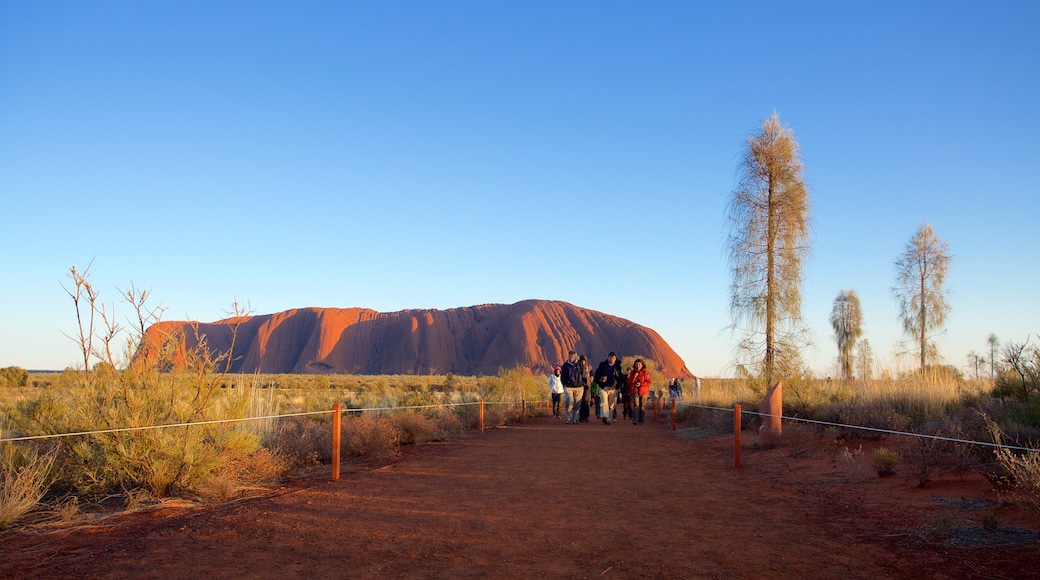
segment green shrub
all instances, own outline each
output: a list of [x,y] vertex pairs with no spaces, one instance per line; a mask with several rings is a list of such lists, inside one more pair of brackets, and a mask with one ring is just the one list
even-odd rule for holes
[[21,367],[11,366],[10,367],[0,368],[0,388],[20,388],[27,387],[29,383],[29,376],[27,371]]
[[901,459],[899,453],[882,446],[877,448],[873,452],[873,461],[875,470],[879,477],[882,477],[894,474],[896,465],[898,465]]

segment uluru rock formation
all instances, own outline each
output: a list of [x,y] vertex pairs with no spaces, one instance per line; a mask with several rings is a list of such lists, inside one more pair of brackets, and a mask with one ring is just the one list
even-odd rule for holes
[[[563,361],[570,348],[588,356],[594,366],[612,350],[621,356],[640,355],[655,361],[666,376],[692,377],[684,362],[654,330],[621,318],[558,301],[528,300],[509,305],[489,304],[444,310],[407,310],[387,313],[361,308],[307,308],[198,324],[198,332],[214,352],[228,352],[234,342],[232,373],[319,373],[342,372],[360,374],[429,374],[492,375],[502,368],[522,366],[541,374]],[[148,329],[146,340],[154,340],[169,333],[183,333],[191,347],[195,334],[189,322],[159,322]]]

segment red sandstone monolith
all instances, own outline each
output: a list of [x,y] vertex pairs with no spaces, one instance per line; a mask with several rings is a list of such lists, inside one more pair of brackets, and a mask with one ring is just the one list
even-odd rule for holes
[[782,382],[778,381],[767,393],[759,406],[759,411],[761,415],[762,425],[759,431],[760,445],[767,448],[777,446],[782,430],[781,426],[782,404]]

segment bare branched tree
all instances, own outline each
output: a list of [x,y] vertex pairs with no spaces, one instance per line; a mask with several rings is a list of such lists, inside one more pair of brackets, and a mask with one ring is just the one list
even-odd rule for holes
[[925,223],[918,230],[896,262],[896,285],[893,292],[898,303],[904,330],[917,343],[921,370],[924,371],[927,365],[929,352],[929,332],[943,327],[950,308],[943,283],[954,255],[949,252],[949,245],[937,237],[930,224]]
[[762,372],[767,385],[772,383],[777,369],[778,347],[786,336],[793,336],[801,323],[801,298],[802,264],[810,253],[811,208],[808,190],[803,178],[798,145],[791,130],[781,124],[775,113],[763,122],[760,132],[748,139],[742,156],[739,185],[732,193],[728,206],[729,233],[727,246],[732,278],[730,310],[735,329],[755,339],[740,341],[762,349]]
[[853,353],[857,342],[862,335],[862,315],[859,298],[855,290],[841,290],[835,300],[830,318],[830,322],[834,331],[839,353],[839,361],[842,377],[847,380],[853,378]]
[[97,311],[97,302],[99,294],[90,281],[89,276],[89,271],[93,263],[93,259],[81,273],[74,265],[70,269],[70,276],[73,284],[71,289],[62,284],[62,287],[74,302],[78,327],[78,336],[73,337],[65,334],[77,343],[83,358],[84,371],[89,375],[90,369],[90,360],[94,350],[93,342],[95,334],[95,315]]

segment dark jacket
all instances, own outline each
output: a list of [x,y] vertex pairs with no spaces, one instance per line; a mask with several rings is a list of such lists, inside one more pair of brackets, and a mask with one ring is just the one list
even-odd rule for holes
[[614,367],[615,366],[610,364],[609,359],[600,363],[594,375],[594,381],[602,388],[606,390],[614,389],[618,385]]
[[583,378],[585,374],[578,361],[568,361],[561,366],[561,377],[562,383],[565,388],[574,388],[583,386],[585,383]]

